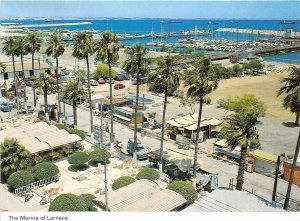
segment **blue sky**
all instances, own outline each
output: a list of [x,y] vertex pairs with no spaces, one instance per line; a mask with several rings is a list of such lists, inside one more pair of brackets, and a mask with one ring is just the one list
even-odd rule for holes
[[47,1],[43,0],[37,1],[29,1],[21,0],[17,1],[9,0],[0,0],[0,17],[104,17],[141,18],[184,18],[188,19],[199,18],[217,19],[221,18],[230,19],[300,19],[300,1],[271,1],[267,0],[245,1],[238,0],[228,1],[221,0],[215,1],[162,1],[157,0],[139,1],[135,0],[115,1],[111,0],[75,1],[68,0],[62,1]]

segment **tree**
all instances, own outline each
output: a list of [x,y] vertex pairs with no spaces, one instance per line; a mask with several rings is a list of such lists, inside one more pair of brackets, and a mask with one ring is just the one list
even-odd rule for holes
[[[96,69],[95,68],[93,75],[94,73],[94,79],[97,80],[102,77],[105,78],[106,78],[110,77],[109,69],[108,65],[104,64],[99,64],[101,65],[98,65]],[[115,71],[112,70],[111,73],[113,78],[116,74]]]
[[37,88],[43,91],[44,99],[45,111],[46,117],[48,113],[48,92],[53,92],[55,88],[55,79],[49,75],[43,72],[41,72],[38,77],[35,78],[33,85],[34,88]]
[[174,181],[168,185],[167,189],[172,190],[178,193],[184,197],[187,201],[188,204],[190,204],[194,202],[197,198],[197,193],[194,188],[189,182],[185,181]]
[[180,83],[179,76],[178,72],[175,71],[176,63],[176,59],[173,59],[175,58],[171,56],[167,56],[165,57],[160,57],[160,59],[158,62],[158,67],[157,71],[156,71],[151,74],[149,78],[150,84],[155,84],[157,88],[161,88],[157,90],[159,91],[162,90],[164,94],[164,104],[163,108],[162,125],[161,139],[160,148],[160,163],[162,166],[163,160],[163,151],[164,137],[166,118],[165,120],[166,113],[168,93],[170,91],[176,91],[179,87]]
[[244,180],[244,173],[246,165],[247,151],[248,147],[250,148],[250,144],[258,135],[256,130],[256,126],[260,123],[258,119],[259,117],[263,117],[266,111],[265,104],[253,95],[242,95],[244,96],[234,98],[227,103],[231,104],[227,106],[228,109],[235,112],[228,117],[228,122],[230,126],[230,130],[228,130],[230,139],[227,140],[231,144],[235,143],[241,145],[241,156],[239,162],[236,189],[241,191],[243,186]]
[[107,151],[103,149],[96,149],[92,151],[89,155],[91,160],[97,163],[103,163],[103,164],[108,161],[111,156],[111,154]]
[[189,86],[186,96],[199,99],[199,108],[197,125],[195,150],[194,159],[193,175],[196,179],[196,170],[197,160],[198,148],[200,129],[200,125],[202,114],[202,109],[204,97],[216,89],[218,84],[218,80],[216,76],[211,67],[211,62],[209,57],[202,56],[199,62],[194,65],[194,69],[186,71],[184,78],[185,86]]
[[7,181],[8,186],[14,189],[16,189],[30,184],[34,182],[34,181],[33,177],[29,171],[21,170],[18,171],[13,173],[12,173],[9,177]]
[[2,50],[5,54],[7,56],[11,56],[12,60],[13,70],[14,77],[15,87],[14,95],[17,96],[16,76],[15,65],[16,47],[16,37],[12,36],[8,36],[10,37],[6,37],[5,36],[3,45]]
[[240,76],[241,74],[242,69],[240,65],[238,64],[236,64],[232,66],[232,69],[235,74],[235,76]]
[[75,126],[77,126],[77,102],[80,98],[85,96],[85,92],[83,87],[78,81],[74,80],[72,80],[64,87],[63,92],[63,97],[73,102],[73,107],[74,125]]
[[137,43],[132,46],[125,49],[125,53],[127,56],[127,60],[124,62],[123,67],[125,69],[126,73],[131,75],[135,80],[136,78],[136,93],[135,110],[134,131],[134,150],[137,146],[137,114],[138,108],[139,90],[139,86],[141,82],[140,77],[145,75],[149,70],[149,65],[150,61],[148,57],[148,53],[149,49],[143,46],[139,43]]
[[78,167],[81,167],[82,166],[90,160],[88,159],[90,159],[88,154],[84,152],[76,152],[72,154],[71,154],[68,159],[68,163],[72,164]]
[[51,36],[49,40],[47,49],[46,50],[46,54],[49,56],[53,56],[54,59],[55,57],[56,63],[55,75],[56,79],[56,87],[58,99],[58,121],[59,123],[61,111],[60,98],[59,78],[60,74],[58,72],[58,59],[65,51],[65,45],[60,36],[58,32],[54,32]]
[[89,209],[89,207],[84,199],[75,195],[71,193],[65,193],[67,194],[62,194],[55,198],[50,204],[49,211],[58,211],[65,212],[72,211],[76,212],[81,211],[88,211]]
[[263,70],[264,66],[260,61],[256,60],[251,60],[251,61],[244,64],[243,63],[243,68],[244,70],[248,69],[253,70],[259,70],[259,71]]
[[[32,70],[34,76],[34,69],[35,71],[34,64],[34,56],[36,52],[39,52],[41,46],[42,40],[39,33],[37,32],[30,32],[26,37],[26,46],[28,49],[28,54],[29,52],[32,56],[31,61],[32,59]],[[33,88],[34,104],[34,107],[36,107],[36,98],[35,87],[31,87]]]
[[113,182],[112,187],[113,190],[116,190],[123,187],[133,183],[136,181],[135,179],[129,176],[123,176],[121,177],[120,177]]
[[18,140],[11,138],[5,138],[3,142],[1,144],[0,142],[1,160],[1,174],[8,176],[15,172],[19,170],[24,170],[28,169],[31,165],[31,156],[30,152],[26,150],[24,146],[20,144]]
[[195,106],[197,102],[200,102],[196,100],[198,99],[196,99],[184,96],[183,95],[180,99],[180,106],[186,107],[185,106],[189,107],[193,115],[195,112]]
[[40,180],[55,176],[59,173],[59,168],[54,164],[50,162],[43,162],[34,166],[31,170],[31,174],[32,174],[34,179],[36,180]]
[[159,172],[156,170],[152,168],[146,168],[142,170],[137,174],[136,179],[138,180],[142,179],[146,179],[154,181],[158,179],[160,176]]
[[74,70],[74,75],[76,79],[79,84],[83,83],[86,78],[86,71],[83,69],[77,69],[79,70]]
[[81,199],[80,200],[85,202],[86,206],[87,206],[89,211],[92,211],[93,207],[94,204],[92,200],[96,198],[94,195],[86,193],[87,194],[80,194],[77,198]]
[[74,39],[73,53],[72,54],[74,57],[80,59],[78,60],[85,59],[86,61],[87,68],[88,88],[89,107],[90,111],[90,124],[91,132],[93,132],[93,117],[91,101],[91,94],[90,77],[89,58],[94,52],[95,51],[94,46],[94,41],[93,36],[92,34],[85,31],[86,32],[83,32],[77,33]]
[[288,109],[289,108],[292,113],[296,114],[295,126],[300,126],[299,122],[300,116],[300,67],[299,67],[294,66],[290,68],[290,72],[289,76],[283,79],[282,82],[284,85],[278,91],[278,96],[283,95],[281,94],[286,94],[286,98],[285,96],[283,103],[283,106]]
[[[112,64],[116,63],[119,57],[118,52],[120,46],[118,40],[116,36],[117,35],[111,32],[107,31],[101,34],[100,39],[96,44],[96,60],[101,60],[102,62],[106,62],[108,65],[109,70],[108,70],[110,82],[109,81],[110,87],[110,102],[111,116],[113,116],[113,104],[112,99],[113,95],[112,88],[112,70],[111,68]],[[111,127],[110,140],[111,146],[113,146],[114,140],[113,118],[114,117],[111,117]]]

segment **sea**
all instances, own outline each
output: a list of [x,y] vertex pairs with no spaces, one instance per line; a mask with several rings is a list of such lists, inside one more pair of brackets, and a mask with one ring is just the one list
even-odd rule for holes
[[[158,33],[158,34],[163,33],[191,30],[197,28],[201,30],[208,30],[212,32],[212,34],[207,36],[197,36],[197,38],[210,39],[221,39],[219,38],[242,41],[255,41],[256,38],[263,38],[268,36],[254,34],[250,34],[215,32],[216,29],[221,28],[235,28],[248,29],[271,30],[276,30],[283,31],[289,28],[299,32],[300,30],[300,20],[294,20],[295,24],[281,24],[282,20],[219,20],[197,19],[186,20],[184,19],[126,19],[117,18],[113,19],[75,19],[71,20],[67,19],[56,19],[51,22],[57,24],[64,23],[91,22],[91,24],[75,26],[39,27],[35,29],[44,30],[58,29],[67,30],[96,30],[103,31],[108,30],[120,34],[147,34],[151,32]],[[300,64],[300,52],[297,51],[293,53],[275,55],[268,57],[264,57],[265,60],[283,62],[293,64]],[[50,22],[45,22],[43,18],[42,20],[36,19],[21,19],[17,20],[0,20],[0,23],[6,23],[15,22],[23,24],[50,24]],[[122,43],[127,46],[129,46],[135,43],[139,42],[143,44],[153,41],[151,38],[138,38],[140,39],[123,40]],[[161,39],[168,43],[174,43],[183,38],[184,37],[170,37]],[[209,22],[215,23],[210,25]],[[154,40],[161,40],[159,38]]]

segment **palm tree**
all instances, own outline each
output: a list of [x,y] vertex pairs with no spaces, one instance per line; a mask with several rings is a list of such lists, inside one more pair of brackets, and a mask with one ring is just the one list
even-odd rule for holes
[[59,79],[58,66],[58,58],[64,53],[65,49],[65,45],[61,39],[60,35],[56,32],[54,32],[50,38],[48,44],[48,46],[46,50],[46,54],[49,56],[54,56],[52,57],[56,59],[56,68],[55,72],[56,78],[56,87],[58,99],[58,123],[60,120],[61,109],[60,98]]
[[82,97],[85,95],[84,89],[80,83],[79,81],[73,80],[74,81],[70,81],[64,88],[63,93],[64,98],[65,98],[73,102],[73,110],[74,122],[74,126],[77,126],[77,101]]
[[37,88],[43,91],[44,99],[45,113],[46,117],[48,113],[48,92],[53,92],[55,87],[55,79],[49,75],[45,73],[41,72],[38,77],[36,77],[33,84],[33,88]]
[[31,154],[26,150],[24,146],[20,144],[18,140],[11,138],[5,138],[3,142],[1,144],[0,142],[1,168],[1,174],[2,174],[7,177],[13,173],[19,170],[25,170],[31,166]]
[[93,35],[89,33],[85,32],[80,32],[75,36],[74,41],[73,53],[72,54],[74,57],[80,59],[78,60],[85,59],[86,61],[87,68],[88,88],[89,105],[90,111],[90,120],[91,132],[93,132],[93,117],[92,113],[91,96],[90,77],[89,58],[94,52],[94,42]]
[[202,109],[204,97],[216,89],[218,84],[218,80],[216,76],[211,67],[211,62],[209,57],[203,56],[199,62],[194,65],[194,69],[186,72],[184,78],[185,82],[185,86],[189,86],[187,93],[188,97],[196,97],[199,101],[199,108],[197,124],[196,139],[193,173],[194,178],[196,178],[196,170],[197,162],[198,148],[200,129],[200,125],[202,114]]
[[172,93],[176,90],[177,90],[180,84],[179,75],[175,70],[176,64],[176,60],[174,57],[170,56],[165,56],[167,57],[161,57],[158,61],[158,70],[149,75],[150,86],[151,88],[151,84],[155,84],[156,92],[160,93],[164,92],[164,103],[162,121],[163,126],[162,127],[161,139],[160,148],[160,164],[162,167],[163,159],[163,154],[162,156],[163,150],[164,139],[165,125],[165,118],[167,105],[167,101],[168,95]]
[[111,117],[111,127],[110,142],[113,147],[114,140],[113,119],[113,107],[112,96],[113,98],[112,89],[112,84],[111,82],[112,78],[112,74],[111,65],[117,61],[119,57],[118,54],[119,46],[118,39],[117,39],[115,34],[111,32],[107,31],[101,34],[101,38],[100,39],[96,44],[96,60],[100,60],[103,62],[107,62],[109,68],[110,88],[110,99]]
[[15,86],[15,90],[14,92],[16,97],[17,93],[16,78],[15,64],[16,48],[16,37],[12,36],[11,36],[4,38],[4,43],[2,49],[2,50],[7,56],[11,56],[12,58],[13,70]]
[[[32,33],[28,33],[28,35],[26,37],[26,47],[28,47],[29,54],[30,53],[32,56],[32,66],[33,76],[34,74],[34,56],[36,52],[39,52],[41,46],[42,40],[39,33],[37,32],[30,32]],[[36,107],[36,96],[35,89],[33,86],[34,103],[34,107]]]
[[229,137],[228,142],[233,145],[233,144],[241,146],[241,156],[239,162],[236,189],[241,191],[243,186],[244,180],[244,173],[246,166],[247,150],[256,146],[251,144],[257,141],[255,140],[258,138],[258,134],[256,130],[256,125],[260,124],[258,118],[264,116],[266,109],[264,103],[252,95],[250,96],[245,95],[241,97],[237,97],[234,102],[230,107],[229,105],[229,110],[236,112],[229,116],[228,119],[229,127],[227,128],[228,136]]
[[137,112],[138,108],[139,90],[139,86],[141,82],[140,78],[141,74],[142,76],[146,74],[149,70],[148,66],[150,62],[150,59],[148,59],[148,48],[145,47],[140,44],[141,43],[137,43],[132,46],[125,49],[125,52],[128,57],[128,59],[124,62],[123,67],[127,73],[131,75],[136,81],[136,94],[135,109],[134,140],[134,146],[136,149],[137,143]]
[[290,108],[291,112],[296,114],[295,126],[300,126],[299,119],[300,121],[300,67],[298,67],[294,66],[290,68],[290,75],[282,80],[282,81],[285,85],[281,87],[278,91],[278,96],[279,96],[285,93],[287,94],[285,98],[284,97],[283,106],[286,108]]

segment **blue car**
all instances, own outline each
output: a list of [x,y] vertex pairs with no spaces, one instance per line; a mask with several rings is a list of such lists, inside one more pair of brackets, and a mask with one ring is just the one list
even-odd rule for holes
[[1,111],[6,112],[10,112],[13,108],[13,106],[9,104],[5,103],[2,103],[0,109]]

